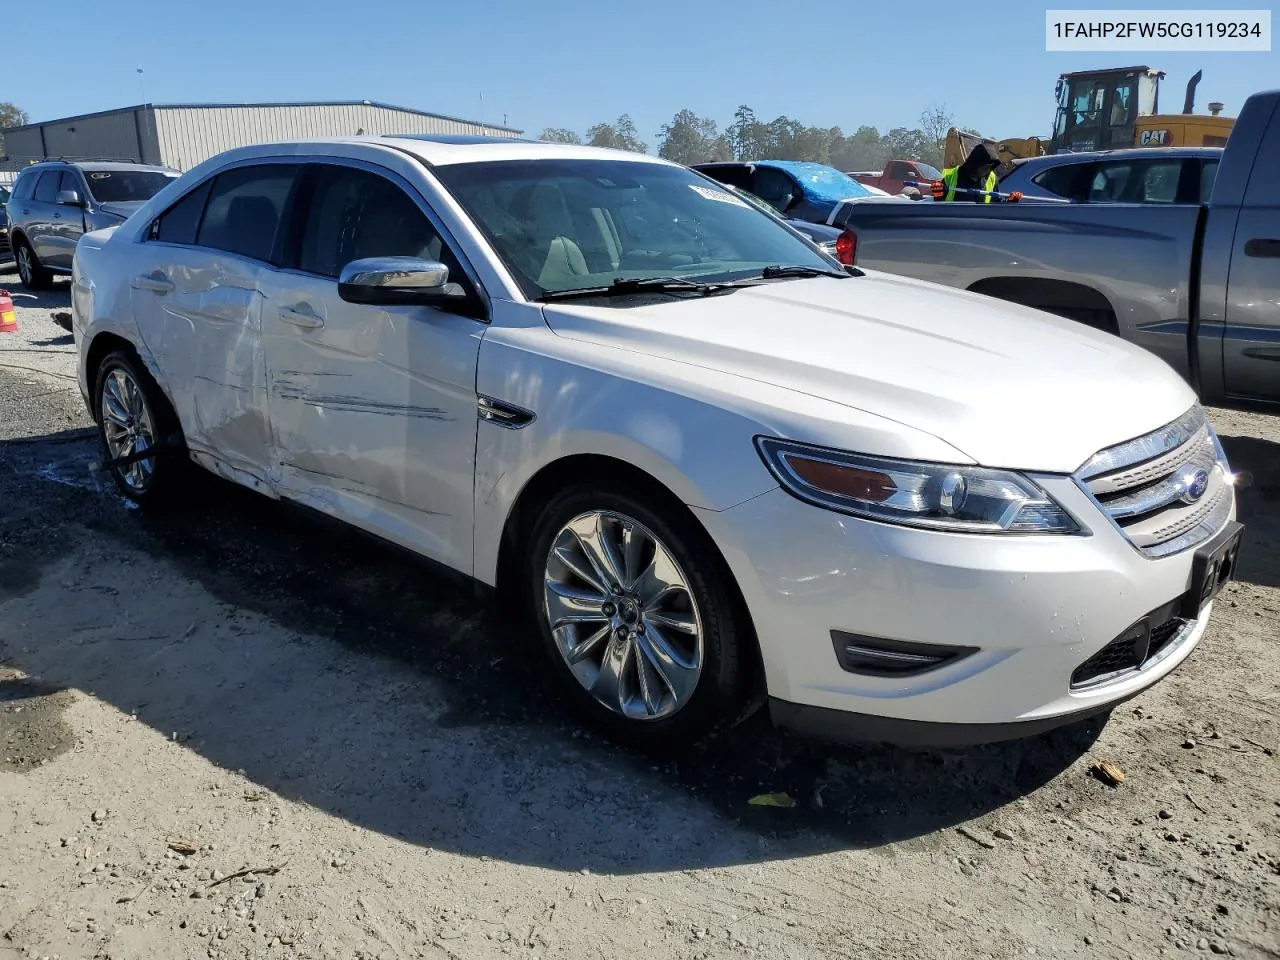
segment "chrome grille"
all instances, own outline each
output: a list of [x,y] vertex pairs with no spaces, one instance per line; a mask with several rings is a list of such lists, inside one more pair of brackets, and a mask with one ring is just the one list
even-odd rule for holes
[[[1232,481],[1215,437],[1200,406],[1196,405],[1179,419],[1151,433],[1099,452],[1076,473],[1076,481],[1087,489],[1101,508],[1137,547],[1150,557],[1158,558],[1192,548],[1212,536],[1228,521],[1233,504]],[[1198,489],[1197,478],[1203,482],[1203,489]]]

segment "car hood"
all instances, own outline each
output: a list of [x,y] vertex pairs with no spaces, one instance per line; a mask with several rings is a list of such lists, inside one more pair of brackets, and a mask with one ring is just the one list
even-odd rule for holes
[[128,219],[127,218],[134,212],[142,206],[145,201],[119,201],[115,202],[108,202],[100,204],[99,209],[105,212]]
[[559,335],[711,369],[832,401],[930,433],[984,465],[1057,473],[1072,473],[1098,450],[1156,429],[1183,414],[1197,399],[1185,382],[1163,360],[1117,338],[1064,319],[994,299],[912,279],[869,272],[864,277],[803,279],[764,284],[722,295],[671,300],[646,299],[633,306],[565,302],[545,305],[546,322]]

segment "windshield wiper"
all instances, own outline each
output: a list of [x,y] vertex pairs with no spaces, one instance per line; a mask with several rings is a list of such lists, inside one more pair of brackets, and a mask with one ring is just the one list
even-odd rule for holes
[[736,285],[728,283],[710,283],[672,277],[649,277],[645,278],[618,278],[609,285],[547,292],[537,299],[545,301],[617,296],[649,292],[690,292],[707,295]]
[[793,277],[810,277],[825,276],[842,278],[851,275],[845,272],[799,265],[782,266],[778,265],[771,265],[764,268],[760,275],[762,279],[773,279]]

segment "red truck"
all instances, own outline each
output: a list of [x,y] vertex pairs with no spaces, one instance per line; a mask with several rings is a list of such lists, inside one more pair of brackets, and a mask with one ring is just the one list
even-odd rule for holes
[[888,193],[896,195],[902,192],[904,181],[925,182],[942,179],[942,173],[931,165],[920,161],[910,160],[891,160],[881,172],[848,172],[848,175],[864,185],[875,187]]

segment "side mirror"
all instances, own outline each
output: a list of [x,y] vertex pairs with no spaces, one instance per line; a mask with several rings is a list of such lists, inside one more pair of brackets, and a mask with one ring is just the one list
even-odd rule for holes
[[465,299],[465,293],[461,285],[448,281],[448,269],[443,263],[410,257],[378,257],[357,260],[347,264],[340,272],[338,290],[341,299],[351,303],[377,305],[439,305],[447,301]]
[[75,207],[83,206],[82,200],[78,192],[74,190],[61,190],[56,197],[56,203],[60,205],[77,206]]

